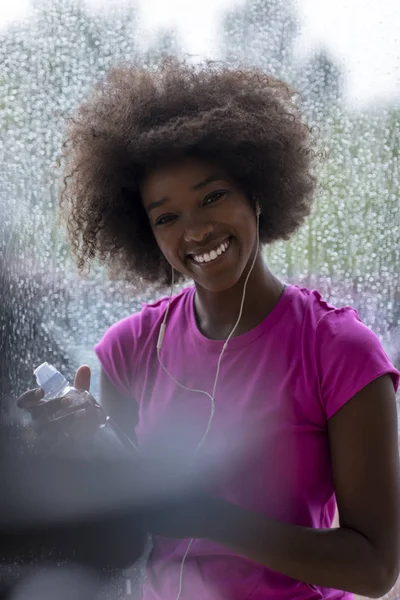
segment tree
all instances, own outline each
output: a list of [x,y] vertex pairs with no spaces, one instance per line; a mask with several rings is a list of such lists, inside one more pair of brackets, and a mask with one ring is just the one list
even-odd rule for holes
[[95,82],[102,78],[113,64],[135,60],[140,54],[136,40],[138,12],[134,1],[122,3],[109,2],[107,13],[91,13],[80,0],[33,0],[33,9],[30,19],[13,26],[2,33],[0,52],[3,66],[0,82],[0,127],[2,131],[2,142],[0,146],[0,174],[3,190],[7,190],[6,203],[12,208],[6,216],[11,223],[3,233],[4,220],[0,225],[0,239],[7,239],[7,247],[11,242],[15,253],[23,253],[23,247],[35,248],[38,254],[49,257],[52,266],[60,246],[59,240],[51,236],[57,193],[52,167],[61,148],[64,134],[64,120],[85,97]]
[[280,0],[246,0],[243,5],[234,8],[225,15],[222,25],[222,56],[227,62],[247,66],[259,66],[274,75],[282,77],[286,75],[292,62],[293,43],[297,32],[297,24],[295,11],[291,0],[284,2]]
[[143,59],[143,63],[150,68],[157,66],[162,58],[167,55],[170,56],[180,57],[182,53],[181,49],[182,47],[176,30],[168,28],[162,28],[157,32],[155,40],[150,46],[147,51],[144,52]]
[[324,118],[341,99],[343,84],[343,74],[339,66],[330,54],[324,49],[322,49],[312,53],[305,62],[300,65],[296,77],[296,83],[302,94],[307,108],[313,118],[319,119]]
[[246,0],[243,5],[237,6],[226,13],[222,21],[221,49],[222,59],[235,66],[256,66],[269,73],[285,80],[301,92],[305,104],[305,108],[311,117],[317,121],[321,121],[341,97],[343,79],[340,67],[324,48],[315,52],[305,61],[297,61],[294,55],[294,44],[298,31],[298,22],[293,1],[283,2],[279,0]]

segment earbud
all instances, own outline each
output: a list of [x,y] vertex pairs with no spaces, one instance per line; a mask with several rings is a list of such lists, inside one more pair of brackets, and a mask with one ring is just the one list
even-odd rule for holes
[[262,211],[261,208],[257,202],[256,207],[256,216],[258,217],[260,216]]

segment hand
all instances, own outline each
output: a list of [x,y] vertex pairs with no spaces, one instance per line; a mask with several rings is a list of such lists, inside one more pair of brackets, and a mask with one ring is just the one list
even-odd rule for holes
[[197,494],[193,496],[171,502],[167,506],[150,508],[142,513],[142,524],[145,530],[149,533],[175,539],[195,538],[200,539],[213,539],[222,529],[230,514],[229,510],[230,504],[222,499],[204,494]]
[[[17,406],[29,412],[32,418],[33,427],[38,434],[53,438],[72,435],[81,435],[85,433],[89,433],[98,427],[100,417],[99,411],[99,406],[89,392],[91,375],[89,366],[81,366],[77,371],[74,380],[74,387],[84,393],[87,397],[87,402],[77,411],[68,395],[62,398],[58,398],[48,401],[43,401],[44,391],[39,388],[29,390],[20,396],[17,401]],[[53,418],[62,410],[63,418]]]

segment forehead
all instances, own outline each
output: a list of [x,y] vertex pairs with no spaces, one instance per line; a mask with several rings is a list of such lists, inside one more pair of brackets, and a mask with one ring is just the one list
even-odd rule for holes
[[179,194],[180,191],[195,190],[196,186],[209,179],[229,179],[224,170],[214,164],[209,163],[198,159],[188,157],[164,164],[149,170],[145,176],[141,184],[141,194],[144,201],[151,201],[164,196],[169,196],[175,194]]

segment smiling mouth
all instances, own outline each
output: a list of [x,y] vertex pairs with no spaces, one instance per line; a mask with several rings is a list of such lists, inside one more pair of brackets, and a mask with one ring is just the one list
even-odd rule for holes
[[229,237],[220,244],[213,249],[208,252],[201,254],[194,254],[188,256],[194,262],[199,265],[203,265],[212,263],[221,257],[226,252],[229,247],[231,243],[231,238]]

